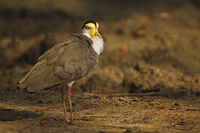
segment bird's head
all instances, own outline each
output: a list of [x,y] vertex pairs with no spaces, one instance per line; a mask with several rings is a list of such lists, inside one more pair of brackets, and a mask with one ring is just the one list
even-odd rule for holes
[[82,33],[84,33],[88,31],[88,32],[92,39],[93,37],[93,39],[98,36],[99,37],[103,40],[101,36],[98,31],[99,25],[96,21],[92,20],[88,20],[83,26],[82,29]]

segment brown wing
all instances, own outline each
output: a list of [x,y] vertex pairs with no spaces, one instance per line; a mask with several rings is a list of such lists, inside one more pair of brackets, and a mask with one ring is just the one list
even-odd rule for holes
[[56,45],[52,48],[47,51],[41,56],[39,57],[38,61],[24,77],[19,83],[20,88],[28,88],[28,92],[33,92],[38,91],[51,86],[61,84],[64,80],[69,83],[70,82],[81,78],[87,75],[94,67],[98,62],[98,56],[91,46],[92,42],[93,41],[86,36],[82,34],[75,34],[71,36],[66,40]]

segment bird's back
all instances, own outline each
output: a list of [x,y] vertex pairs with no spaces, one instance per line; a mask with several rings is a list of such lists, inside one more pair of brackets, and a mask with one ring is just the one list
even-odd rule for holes
[[29,92],[33,92],[41,90],[56,85],[58,85],[64,82],[68,83],[75,80],[79,79],[89,74],[98,62],[98,55],[91,46],[93,42],[92,40],[83,34],[79,33],[81,34],[76,34],[72,35],[69,37],[64,41],[56,45],[50,49],[45,52],[44,54],[39,57],[38,61],[23,78],[19,83],[20,88],[22,89],[27,88]]

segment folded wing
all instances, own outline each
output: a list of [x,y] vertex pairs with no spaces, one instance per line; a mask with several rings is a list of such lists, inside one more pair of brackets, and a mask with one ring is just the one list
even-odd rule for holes
[[19,83],[20,88],[27,88],[29,92],[33,92],[41,90],[52,86],[61,84],[64,81],[68,83],[75,80],[79,79],[89,74],[98,62],[98,57],[97,53],[93,50],[92,46],[92,40],[90,39],[86,36],[80,33],[81,34],[75,34],[71,36],[66,40],[56,45],[52,48],[47,51],[42,55],[39,57],[38,61],[24,77]]

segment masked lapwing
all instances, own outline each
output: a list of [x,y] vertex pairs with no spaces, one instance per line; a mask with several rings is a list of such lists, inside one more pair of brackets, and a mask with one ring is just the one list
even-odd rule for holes
[[[103,50],[104,43],[102,38],[98,31],[99,25],[98,23],[92,20],[89,20],[83,25],[81,33],[71,35],[64,41],[56,45],[50,49],[45,52],[44,54],[39,57],[38,61],[23,78],[19,82],[19,86],[21,90],[27,88],[28,92],[34,92],[42,90],[46,88],[49,88],[56,85],[60,85],[61,87],[60,92],[63,104],[65,116],[65,121],[68,123],[73,124],[72,110],[71,95],[71,88],[74,82],[79,79],[82,78],[90,73],[98,62],[98,58],[100,54]],[[64,94],[64,87],[66,84],[68,87],[68,91],[67,93],[69,101],[71,119],[68,118],[66,108]]]

